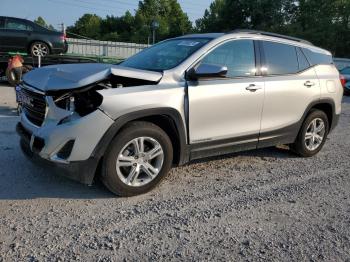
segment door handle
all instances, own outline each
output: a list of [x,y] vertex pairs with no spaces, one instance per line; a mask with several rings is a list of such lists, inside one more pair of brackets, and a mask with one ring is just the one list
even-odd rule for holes
[[304,84],[304,86],[308,87],[309,88],[315,85],[315,83],[310,81],[306,81]]
[[247,88],[246,86],[246,90],[253,92],[254,92],[258,90],[263,88],[260,86],[258,86],[254,84],[250,84]]

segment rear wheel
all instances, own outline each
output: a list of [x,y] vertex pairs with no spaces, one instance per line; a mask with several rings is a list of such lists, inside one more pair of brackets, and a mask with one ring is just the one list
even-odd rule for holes
[[309,114],[305,120],[299,133],[296,141],[291,147],[293,151],[300,155],[304,157],[310,157],[316,155],[323,147],[327,137],[329,130],[329,123],[327,115],[323,111],[314,109]]
[[36,42],[32,43],[31,48],[30,46],[30,51],[31,55],[36,57],[39,56],[45,56],[50,54],[50,50],[48,45],[46,43],[37,41],[39,42]]
[[131,196],[145,193],[153,188],[164,178],[171,168],[173,156],[173,150],[171,141],[165,132],[160,128],[152,123],[144,122],[133,122],[123,129],[113,140],[105,156],[103,166],[102,181],[108,189],[117,195],[122,196]]

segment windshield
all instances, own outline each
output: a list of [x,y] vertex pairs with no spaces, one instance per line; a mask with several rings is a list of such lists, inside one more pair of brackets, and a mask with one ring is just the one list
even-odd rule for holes
[[187,39],[184,38],[180,39],[174,39],[162,42],[144,50],[131,57],[125,61],[120,64],[122,66],[140,69],[155,71],[162,71],[170,69],[175,67],[180,64],[191,55],[211,40],[212,39],[206,38],[189,38]]

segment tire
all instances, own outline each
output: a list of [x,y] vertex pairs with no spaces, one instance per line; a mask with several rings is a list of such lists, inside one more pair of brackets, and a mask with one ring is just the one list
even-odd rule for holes
[[[146,193],[159,184],[162,179],[166,176],[172,166],[173,156],[173,149],[172,144],[168,136],[160,127],[148,122],[131,122],[113,139],[105,154],[103,162],[101,179],[103,183],[110,191],[119,196],[125,197],[138,195]],[[135,147],[138,145],[139,150]]]
[[344,89],[344,95],[346,96],[350,96],[350,90]]
[[[327,115],[323,111],[315,109],[312,109],[304,121],[300,131],[295,142],[291,147],[294,152],[303,157],[311,157],[317,154],[323,147],[329,132],[329,123]],[[321,130],[322,121],[324,126],[323,131],[317,132],[317,130]],[[323,139],[320,142],[320,137]],[[316,129],[314,128],[316,124]]]
[[37,42],[33,42],[30,47],[30,54],[35,57],[36,57],[40,55],[42,56],[46,56],[50,54],[50,50],[49,46],[46,43],[38,41]]

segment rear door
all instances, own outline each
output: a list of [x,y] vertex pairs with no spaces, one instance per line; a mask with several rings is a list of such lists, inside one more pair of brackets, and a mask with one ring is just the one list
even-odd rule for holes
[[17,19],[7,18],[5,21],[5,27],[3,33],[3,40],[2,38],[3,45],[7,52],[8,51],[26,51],[28,44],[28,40],[33,28],[23,21]]
[[266,41],[260,41],[260,47],[262,51],[263,68],[265,84],[265,92],[264,107],[262,115],[261,130],[259,141],[259,147],[273,145],[277,143],[289,143],[293,141],[297,133],[303,116],[305,111],[312,102],[320,99],[320,88],[318,79],[315,70],[309,63],[305,55],[299,47],[282,43]]

